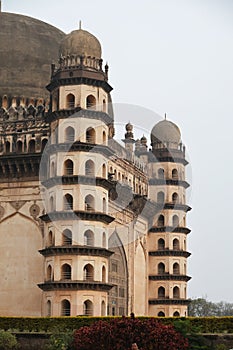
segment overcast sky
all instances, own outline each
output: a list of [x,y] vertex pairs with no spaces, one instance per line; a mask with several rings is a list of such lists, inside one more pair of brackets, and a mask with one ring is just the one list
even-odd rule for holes
[[[194,209],[188,216],[188,226],[193,230],[189,236],[189,249],[192,253],[189,263],[189,274],[193,277],[189,284],[189,297],[207,296],[209,300],[218,301],[222,300],[233,302],[233,227],[233,188],[232,184],[233,164],[232,154],[233,110],[232,88],[233,84],[233,0],[124,0],[112,1],[106,0],[70,1],[58,0],[2,0],[2,11],[19,13],[37,18],[53,25],[67,33],[78,28],[78,23],[81,18],[83,28],[93,33],[102,42],[103,58],[108,61],[110,68],[110,84],[115,88],[112,95],[114,103],[127,103],[149,109],[163,116],[166,111],[168,118],[181,128],[183,141],[187,147],[192,170],[192,193],[189,203]],[[133,122],[149,132],[156,121],[150,112],[140,116],[131,114],[118,116],[116,122]]]

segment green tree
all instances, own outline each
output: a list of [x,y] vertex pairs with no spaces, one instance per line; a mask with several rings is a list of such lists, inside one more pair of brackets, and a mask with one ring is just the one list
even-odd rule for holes
[[189,305],[188,311],[188,315],[191,316],[197,317],[218,316],[233,316],[233,305],[232,303],[228,303],[223,301],[215,303],[207,300],[208,299],[202,298],[196,298],[198,299],[193,299]]

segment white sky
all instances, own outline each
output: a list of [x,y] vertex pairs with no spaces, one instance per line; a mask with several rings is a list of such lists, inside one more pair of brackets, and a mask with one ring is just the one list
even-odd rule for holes
[[[148,108],[162,115],[167,112],[168,118],[175,122],[181,128],[183,140],[187,147],[192,170],[192,196],[189,203],[194,209],[188,216],[188,224],[192,231],[188,238],[192,256],[189,260],[189,273],[193,278],[189,283],[189,297],[207,296],[209,300],[218,301],[222,300],[233,302],[232,254],[233,244],[233,209],[233,188],[232,184],[233,162],[232,156],[233,108],[232,88],[233,84],[233,2],[229,0],[123,0],[113,1],[101,0],[95,1],[65,0],[3,0],[2,11],[13,12],[31,16],[52,24],[67,33],[78,28],[78,23],[81,18],[83,28],[93,33],[102,42],[103,58],[108,61],[110,68],[110,83],[114,88],[113,101],[119,103],[127,103]],[[129,120],[149,131],[157,121],[151,117],[142,115],[140,119],[137,115]],[[130,117],[121,115],[116,121],[126,123]]]

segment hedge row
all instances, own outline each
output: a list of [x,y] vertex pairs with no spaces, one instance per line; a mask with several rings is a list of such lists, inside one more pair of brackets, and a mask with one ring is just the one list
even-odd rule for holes
[[[0,329],[16,332],[52,332],[50,333],[62,331],[60,332],[72,331],[83,326],[87,326],[98,320],[109,320],[113,317],[83,317],[77,316],[79,317],[0,317]],[[195,317],[179,318],[165,317],[163,318],[156,318],[161,322],[167,324],[172,324],[177,321],[184,322],[184,324],[190,333],[194,331],[200,333],[233,333],[233,317],[205,317],[201,318]],[[151,317],[138,317],[141,319],[148,319]]]

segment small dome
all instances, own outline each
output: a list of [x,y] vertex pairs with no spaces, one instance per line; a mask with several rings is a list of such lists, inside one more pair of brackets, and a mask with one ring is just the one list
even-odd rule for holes
[[142,144],[146,144],[147,143],[147,139],[144,134],[141,138],[141,142]]
[[87,57],[89,56],[93,58],[94,57],[98,59],[102,58],[101,57],[101,47],[100,43],[96,37],[87,31],[86,30],[78,29],[80,30],[75,30],[73,31],[69,34],[62,40],[60,48],[60,52],[62,56],[73,55],[82,55]]
[[133,126],[130,122],[128,123],[127,123],[125,127],[126,131],[132,131],[133,130]]
[[151,143],[164,142],[175,143],[179,144],[181,141],[181,135],[180,130],[177,125],[172,122],[165,119],[157,123],[153,128],[151,134]]

